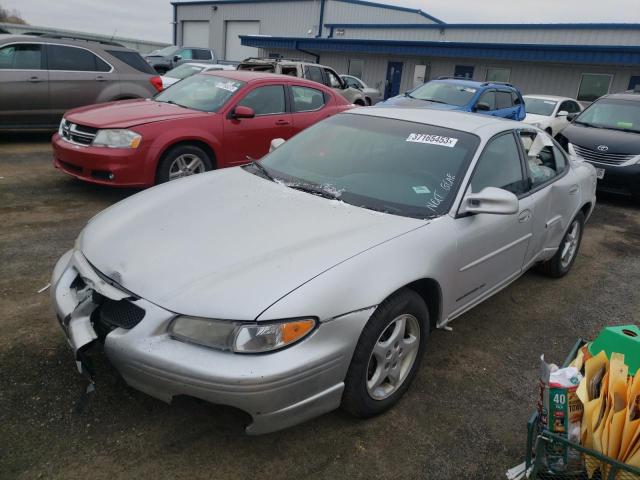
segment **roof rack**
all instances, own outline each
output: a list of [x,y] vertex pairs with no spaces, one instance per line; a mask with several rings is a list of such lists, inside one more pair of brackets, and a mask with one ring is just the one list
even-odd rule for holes
[[95,38],[79,36],[72,35],[52,34],[41,32],[26,32],[21,35],[25,35],[56,39],[83,41],[97,43],[105,45],[121,47],[126,47],[119,43],[111,41],[95,39]]
[[515,88],[515,86],[511,83],[507,82],[493,81],[485,81],[487,82],[483,82],[483,84],[484,86],[493,84],[497,85],[501,85]]
[[441,76],[437,78],[437,80],[441,80],[452,79],[459,80],[476,81],[471,78],[470,78],[463,76]]
[[275,58],[265,57],[250,57],[243,60],[242,61],[242,62],[246,62],[257,61],[268,63],[287,61],[296,62],[306,62],[305,60],[299,59],[288,58],[280,57]]

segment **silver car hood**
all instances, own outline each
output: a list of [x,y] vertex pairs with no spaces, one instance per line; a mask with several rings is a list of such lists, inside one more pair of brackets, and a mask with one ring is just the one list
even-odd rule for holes
[[[147,190],[114,205],[93,218],[79,237],[78,247],[93,266],[128,290],[162,307],[177,313],[224,319],[253,320],[266,308],[304,283],[341,262],[379,244],[423,225],[425,221],[375,212],[291,189],[256,176],[238,167],[194,176]],[[298,313],[313,315],[313,311]]]

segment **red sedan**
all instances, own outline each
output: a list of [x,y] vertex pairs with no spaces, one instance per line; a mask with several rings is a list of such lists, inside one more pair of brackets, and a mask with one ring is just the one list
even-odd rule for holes
[[74,109],[65,114],[58,132],[53,137],[54,165],[66,173],[88,182],[125,187],[144,187],[209,170],[244,164],[260,158],[269,151],[271,140],[275,138],[287,139],[316,122],[352,107],[343,97],[321,84],[294,77],[246,71],[215,71],[186,78],[151,99],[113,102]]

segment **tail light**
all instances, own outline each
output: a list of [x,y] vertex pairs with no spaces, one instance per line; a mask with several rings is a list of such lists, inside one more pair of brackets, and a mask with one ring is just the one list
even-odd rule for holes
[[156,90],[157,92],[161,92],[163,89],[163,85],[162,80],[160,76],[154,76],[149,79],[150,82]]

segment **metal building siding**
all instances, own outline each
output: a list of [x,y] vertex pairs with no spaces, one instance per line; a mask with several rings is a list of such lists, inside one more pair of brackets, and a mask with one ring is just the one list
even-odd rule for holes
[[209,20],[211,32],[210,39],[210,47],[214,49],[220,58],[224,58],[225,50],[225,21],[260,21],[260,35],[279,35],[297,37],[317,36],[321,0],[298,0],[294,2],[286,1],[280,2],[250,3],[231,3],[227,5],[221,4],[211,5],[177,5],[177,37],[179,44],[182,38],[182,20]]
[[421,41],[440,41],[463,42],[496,43],[530,43],[576,45],[588,44],[593,45],[640,45],[640,30],[604,30],[596,29],[592,30],[524,29],[446,29],[430,28],[426,29],[416,28],[350,28],[345,26],[333,29],[334,38]]
[[388,8],[365,5],[354,3],[342,2],[334,0],[328,0],[325,8],[324,23],[375,23],[379,24],[394,23],[417,23],[432,24],[436,22],[415,12],[398,10]]

